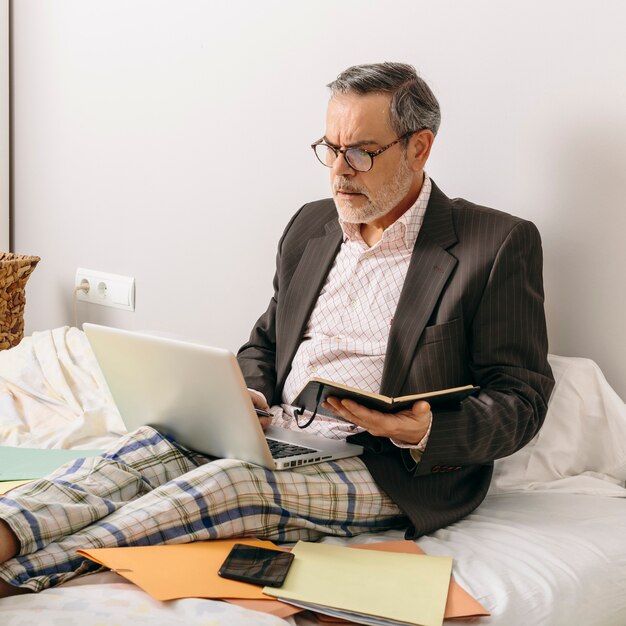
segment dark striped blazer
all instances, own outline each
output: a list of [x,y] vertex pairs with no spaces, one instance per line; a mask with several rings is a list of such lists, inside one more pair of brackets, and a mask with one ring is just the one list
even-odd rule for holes
[[[414,249],[389,336],[381,386],[382,394],[394,396],[471,384],[480,385],[480,393],[463,401],[459,409],[435,411],[430,436],[420,463],[416,464],[408,451],[396,448],[389,440],[362,433],[350,438],[366,447],[363,459],[377,483],[405,511],[411,522],[407,537],[419,536],[456,521],[478,506],[487,492],[495,459],[510,455],[531,439],[541,426],[554,382],[547,360],[547,339],[543,299],[541,240],[538,231],[531,222],[460,199],[448,199],[434,184],[429,203]],[[238,359],[249,387],[262,391],[270,403],[280,403],[283,386],[310,315],[341,244],[342,234],[332,199],[307,204],[291,219],[279,243],[273,296],[268,308],[255,325],[249,341],[239,350]]]

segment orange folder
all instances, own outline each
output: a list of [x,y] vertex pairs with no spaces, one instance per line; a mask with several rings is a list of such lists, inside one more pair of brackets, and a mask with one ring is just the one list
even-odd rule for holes
[[[275,549],[281,549],[271,542],[252,539],[229,539],[187,544],[137,547],[106,548],[79,550],[79,554],[115,571],[141,588],[156,599],[162,601],[193,597],[198,598],[224,599],[245,608],[271,613],[283,619],[302,610],[264,595],[261,587],[220,577],[217,571],[236,542]],[[459,585],[452,578],[444,615],[445,619],[491,615]],[[384,541],[370,544],[356,544],[350,547],[365,549],[418,554],[425,554],[413,541]],[[340,621],[326,616],[317,616],[322,621]]]
[[273,603],[273,600],[262,594],[262,587],[220,577],[217,572],[235,543],[240,543],[275,549],[276,545],[271,542],[252,539],[232,539],[190,543],[190,544],[88,549],[77,551],[81,555],[109,568],[131,581],[156,599],[162,601],[185,598],[205,598],[218,599],[233,598],[263,600]]
[[272,614],[283,619],[304,611],[304,609],[277,600],[268,596],[264,596],[267,600],[226,599],[226,602],[251,610]]

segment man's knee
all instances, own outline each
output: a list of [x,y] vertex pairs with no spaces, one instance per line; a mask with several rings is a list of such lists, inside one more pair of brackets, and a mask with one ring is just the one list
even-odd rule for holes
[[217,459],[210,462],[211,468],[215,475],[219,475],[221,481],[229,482],[234,486],[250,480],[260,481],[264,481],[266,472],[263,468],[257,465],[236,459]]
[[214,502],[218,501],[225,506],[236,507],[242,504],[246,506],[262,506],[269,500],[273,499],[273,490],[271,484],[272,473],[257,465],[234,459],[218,459],[212,461],[202,468],[197,469],[204,475],[197,486],[209,496]]

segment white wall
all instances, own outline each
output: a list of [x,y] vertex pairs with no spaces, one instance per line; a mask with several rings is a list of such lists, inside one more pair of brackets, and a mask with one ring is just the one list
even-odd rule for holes
[[0,251],[9,251],[10,243],[10,163],[9,137],[10,121],[9,79],[10,75],[9,32],[9,0],[0,0]]
[[72,279],[78,266],[137,277],[137,308],[135,314],[80,304],[79,321],[99,321],[125,327],[164,331],[236,349],[270,298],[275,246],[288,218],[304,202],[327,195],[327,173],[316,162],[308,144],[323,134],[327,83],[349,64],[397,59],[415,64],[440,98],[444,119],[428,170],[444,191],[535,220],[544,237],[546,294],[552,353],[593,357],[622,396],[626,398],[626,245],[626,194],[622,181],[626,155],[626,6],[618,0],[596,3],[580,0],[385,2],[353,0],[315,2],[164,0],[24,0],[14,2],[15,58],[15,250],[43,257],[28,287],[27,332],[72,323]]

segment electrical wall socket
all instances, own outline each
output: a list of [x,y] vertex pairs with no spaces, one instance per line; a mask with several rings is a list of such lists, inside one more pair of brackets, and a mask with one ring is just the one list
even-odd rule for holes
[[77,289],[77,300],[131,311],[135,311],[135,278],[91,270],[78,267],[75,278],[75,288],[83,286],[89,289]]

